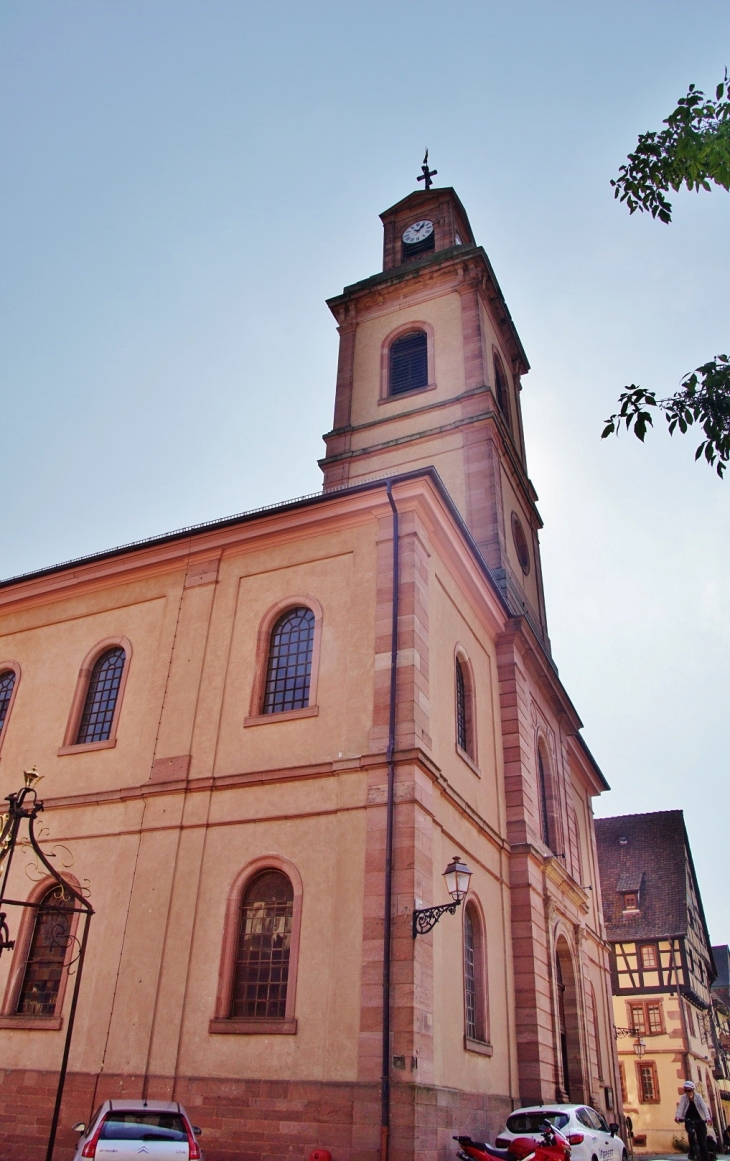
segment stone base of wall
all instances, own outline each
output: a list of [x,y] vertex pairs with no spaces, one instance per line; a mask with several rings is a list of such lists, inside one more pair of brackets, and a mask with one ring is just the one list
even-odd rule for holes
[[[175,1099],[186,1107],[193,1122],[203,1128],[201,1144],[207,1161],[306,1161],[314,1148],[330,1149],[334,1161],[377,1161],[380,1142],[380,1088],[379,1084],[188,1078],[149,1078],[146,1095],[151,1099]],[[510,1098],[407,1083],[392,1084],[390,1161],[453,1161],[457,1147],[451,1136],[456,1133],[493,1140],[514,1105]],[[58,1074],[31,1070],[0,1070],[0,1161],[44,1161]],[[143,1077],[69,1073],[67,1078],[54,1161],[71,1161],[78,1137],[70,1128],[77,1121],[86,1121],[104,1099],[141,1098]]]

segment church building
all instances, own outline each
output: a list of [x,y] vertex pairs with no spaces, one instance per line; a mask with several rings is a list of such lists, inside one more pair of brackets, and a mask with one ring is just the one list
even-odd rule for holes
[[[591,800],[609,787],[581,737],[581,722],[552,659],[541,574],[537,496],[527,473],[520,398],[528,361],[493,269],[453,188],[428,188],[416,191],[383,213],[383,270],[328,301],[341,336],[332,429],[325,437],[322,493],[106,551],[0,584],[0,798],[18,789],[25,769],[38,766],[42,848],[93,905],[55,1157],[71,1159],[76,1138],[71,1129],[108,1097],[179,1100],[199,1127],[206,1161],[306,1158],[313,1149],[329,1150],[334,1161],[445,1161],[455,1155],[454,1132],[494,1139],[512,1108],[539,1102],[586,1102],[615,1121],[620,1092]],[[60,924],[57,888],[27,847],[18,847],[7,894],[36,906],[5,908],[14,948],[0,956],[0,1137],[3,1161],[42,1161],[70,1011],[77,956],[72,923]],[[449,868],[455,858],[469,893],[455,901]]]

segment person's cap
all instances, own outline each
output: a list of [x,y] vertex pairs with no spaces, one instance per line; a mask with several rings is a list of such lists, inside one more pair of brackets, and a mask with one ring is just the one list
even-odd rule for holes
[[695,1090],[695,1083],[690,1080],[686,1080],[684,1083],[684,1089],[689,1090]]

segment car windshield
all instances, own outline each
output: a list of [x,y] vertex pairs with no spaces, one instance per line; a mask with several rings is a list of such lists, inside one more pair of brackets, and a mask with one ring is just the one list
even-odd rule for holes
[[539,1133],[544,1122],[548,1121],[561,1131],[569,1122],[569,1117],[564,1113],[553,1111],[540,1111],[534,1112],[522,1112],[514,1114],[507,1119],[507,1130],[513,1133]]
[[107,1116],[100,1136],[102,1140],[166,1141],[186,1142],[188,1137],[184,1121],[181,1115],[139,1110],[141,1111],[112,1111]]

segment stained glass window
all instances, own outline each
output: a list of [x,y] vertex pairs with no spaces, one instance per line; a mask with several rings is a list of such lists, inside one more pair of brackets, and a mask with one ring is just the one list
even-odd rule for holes
[[12,670],[7,670],[0,673],[0,732],[3,729],[7,715],[16,679],[16,673]]
[[389,370],[389,395],[396,395],[428,386],[428,346],[426,332],[419,330],[410,331],[396,339],[390,347]]
[[272,630],[262,712],[268,714],[303,708],[309,706],[309,699],[315,620],[312,610],[303,606],[288,611],[278,620]]
[[70,929],[73,910],[73,899],[61,885],[51,889],[44,897],[36,913],[34,929],[17,1007],[17,1014],[45,1016],[55,1015],[56,1004],[70,936]]
[[75,744],[81,744],[109,740],[125,661],[125,651],[120,646],[105,651],[97,660],[93,668],[89,682],[85,703]]
[[293,912],[293,890],[290,880],[281,871],[267,870],[256,876],[247,888],[242,899],[231,1011],[232,1017],[259,1018],[285,1018],[286,1004]]

